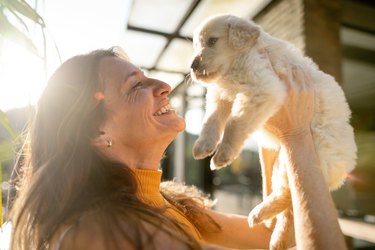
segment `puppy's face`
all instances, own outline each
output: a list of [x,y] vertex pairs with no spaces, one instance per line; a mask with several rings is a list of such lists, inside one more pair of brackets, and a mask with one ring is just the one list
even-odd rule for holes
[[204,83],[208,83],[217,81],[225,75],[238,54],[253,46],[260,34],[260,28],[251,22],[231,15],[219,15],[204,21],[196,30],[194,34],[193,43],[195,53],[195,57],[191,66],[191,74],[194,80]]

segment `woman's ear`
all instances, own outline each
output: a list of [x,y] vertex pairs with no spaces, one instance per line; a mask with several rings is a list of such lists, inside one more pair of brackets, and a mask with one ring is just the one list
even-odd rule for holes
[[107,148],[111,148],[113,145],[113,143],[112,138],[103,131],[99,131],[99,132],[96,137],[91,139],[91,146],[92,146],[96,149],[101,149],[107,147]]
[[233,48],[237,50],[241,50],[245,48],[249,48],[253,46],[256,42],[256,41],[260,34],[260,28],[255,24],[250,21],[244,20],[237,18],[229,18],[228,25],[228,39],[229,43]]
[[102,148],[105,144],[105,142],[104,137],[102,133],[105,133],[101,131],[93,138],[91,138],[91,146],[92,146],[96,149]]

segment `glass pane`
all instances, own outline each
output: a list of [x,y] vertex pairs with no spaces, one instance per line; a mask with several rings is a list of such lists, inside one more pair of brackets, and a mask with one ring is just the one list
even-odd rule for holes
[[169,84],[172,88],[173,89],[179,84],[184,81],[184,75],[182,74],[175,73],[171,73],[160,71],[156,71],[149,71],[147,75],[148,75],[148,77],[154,78],[165,82]]
[[234,0],[230,1],[224,0],[205,0],[207,1],[202,1],[192,15],[187,21],[181,30],[181,35],[191,37],[193,36],[194,29],[205,19],[210,16],[223,13],[230,13],[242,17],[251,18],[255,15],[267,5],[272,0]]
[[181,72],[189,72],[190,67],[194,54],[192,44],[190,41],[181,39],[174,39],[170,44],[165,51],[158,64],[157,63],[157,68],[163,70]]
[[343,44],[366,48],[366,49],[375,50],[375,36],[368,33],[362,32],[354,29],[346,28],[341,28],[340,33],[341,31],[341,39]]
[[[202,126],[202,122],[204,114],[204,110],[200,108],[194,108],[187,110],[187,111],[185,115],[186,125],[186,131],[191,134],[195,135],[199,135],[201,131]],[[199,103],[199,100],[195,100],[193,101],[198,101]],[[200,105],[200,104],[201,103],[197,104]],[[196,106],[198,105],[193,105]]]
[[196,83],[192,83],[186,90],[187,98],[187,111],[185,115],[186,123],[186,130],[187,132],[195,135],[199,135],[202,125],[203,118],[205,111],[204,109],[205,105],[205,95],[206,89],[200,84]]
[[170,103],[173,109],[177,110],[175,111],[177,112],[181,115],[183,112],[183,105],[184,99],[183,101],[183,96],[179,95],[176,95],[172,97],[170,101],[172,103]]
[[186,12],[189,8],[193,0],[134,0],[129,20],[129,24],[137,27],[160,31],[168,33],[172,33],[176,30],[177,26]]
[[187,95],[190,97],[204,97],[204,96],[206,92],[206,88],[201,85],[201,84],[194,82],[193,81],[187,90]]
[[165,37],[157,35],[150,34],[142,32],[130,31],[126,31],[125,36],[125,42],[123,46],[130,58],[133,63],[141,67],[150,68],[154,66],[158,57],[165,45],[167,41]]

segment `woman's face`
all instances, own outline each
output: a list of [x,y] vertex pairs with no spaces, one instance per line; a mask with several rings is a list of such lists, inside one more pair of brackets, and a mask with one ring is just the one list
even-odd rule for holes
[[167,145],[175,138],[175,136],[185,128],[185,122],[183,118],[177,115],[175,111],[171,109],[168,97],[171,90],[170,86],[164,82],[146,77],[140,69],[129,62],[119,58],[113,57],[103,58],[100,64],[101,79],[104,83],[104,100],[106,117],[103,130],[113,139],[113,143],[120,143],[127,146],[132,145],[136,147],[154,146],[163,143]]

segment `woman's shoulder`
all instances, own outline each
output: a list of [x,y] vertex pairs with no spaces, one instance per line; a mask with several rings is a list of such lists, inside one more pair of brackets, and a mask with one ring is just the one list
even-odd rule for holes
[[60,226],[58,228],[52,237],[49,246],[49,250],[57,250],[74,249],[78,250],[83,249],[90,249],[97,250],[106,249],[105,246],[104,235],[102,231],[101,227],[95,217],[94,213],[89,213],[82,216],[77,219],[73,219],[69,220]]
[[[49,245],[49,250],[84,250],[88,249],[93,250],[124,249],[138,249],[138,247],[151,247],[156,250],[161,249],[187,249],[187,246],[178,239],[172,236],[159,228],[155,225],[140,219],[137,221],[129,222],[117,218],[115,225],[108,225],[113,223],[100,213],[96,212],[90,212],[81,217],[77,220],[61,225],[55,232]],[[139,226],[134,226],[135,222]],[[151,234],[152,238],[149,237]]]
[[115,230],[108,230],[114,228],[114,225],[108,225],[111,223],[101,212],[95,211],[90,211],[77,218],[69,220],[60,226],[53,235],[49,245],[49,250],[81,250],[90,249],[95,250],[116,249],[114,244],[121,245],[121,249],[135,249],[127,239],[127,237],[120,237],[119,232]]

